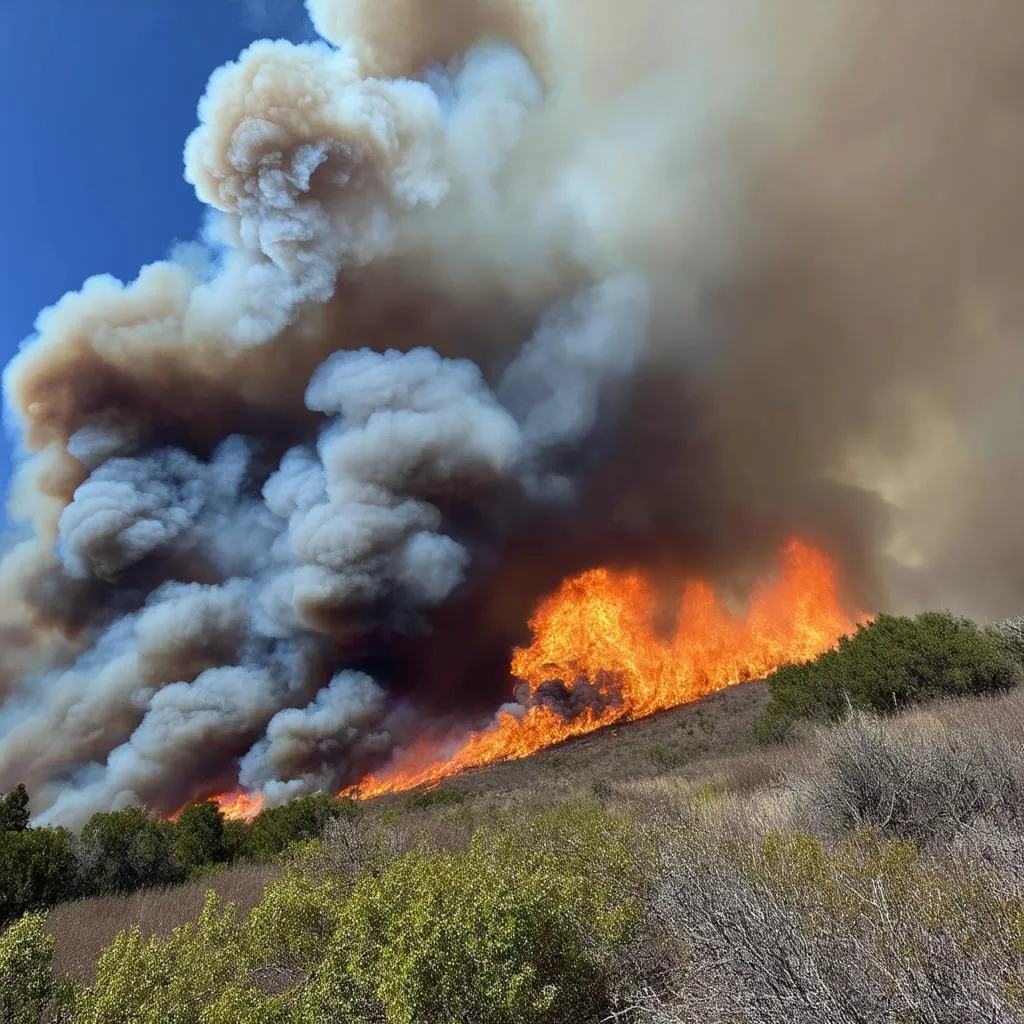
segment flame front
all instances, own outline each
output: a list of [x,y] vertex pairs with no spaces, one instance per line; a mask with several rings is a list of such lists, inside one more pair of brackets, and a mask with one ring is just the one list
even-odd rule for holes
[[806,661],[833,647],[841,636],[855,630],[857,622],[842,611],[835,567],[825,555],[798,539],[785,545],[779,577],[756,586],[744,616],[735,616],[725,608],[709,583],[694,580],[683,585],[676,627],[668,638],[660,636],[656,627],[657,602],[651,582],[641,574],[596,569],[565,581],[557,593],[542,603],[530,624],[534,641],[513,655],[512,672],[535,694],[544,683],[557,679],[570,686],[584,680],[600,692],[604,705],[569,718],[542,704],[533,705],[520,714],[502,711],[491,727],[471,735],[450,753],[429,741],[410,749],[380,775],[371,775],[343,794],[363,799],[433,784],[473,767],[526,757],[543,748],[623,720],[631,720],[686,703],[735,684],[763,677],[785,664]]
[[231,793],[218,795],[213,798],[228,821],[242,821],[249,822],[259,814],[263,806],[262,796],[258,794],[251,794],[240,790]]

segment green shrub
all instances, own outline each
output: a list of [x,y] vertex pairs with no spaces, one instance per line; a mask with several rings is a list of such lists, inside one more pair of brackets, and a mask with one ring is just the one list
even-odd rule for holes
[[768,679],[772,699],[758,729],[764,739],[783,736],[796,720],[804,718],[827,720],[840,718],[848,702],[853,708],[889,712],[919,701],[942,697],[975,695],[1008,689],[1019,682],[1024,672],[1005,644],[969,620],[934,611],[912,618],[883,615],[812,662],[784,667]]
[[311,858],[302,858],[289,865],[282,877],[269,885],[250,917],[250,944],[254,956],[261,967],[283,973],[296,972],[296,978],[308,977],[316,970],[332,937],[340,925],[347,892],[341,880],[327,873],[308,869]]
[[197,922],[177,927],[166,940],[156,936],[146,941],[137,927],[119,934],[101,956],[94,985],[78,993],[75,1009],[74,1024],[273,1024],[284,1021],[282,1001],[260,994],[250,978],[250,957],[245,928],[237,921],[233,905],[220,910],[212,892]]
[[174,825],[174,853],[176,861],[183,870],[191,874],[201,867],[227,861],[229,856],[225,838],[225,818],[217,803],[211,802],[189,805],[183,809]]
[[450,788],[437,788],[413,793],[406,798],[406,805],[411,809],[426,809],[441,806],[453,806],[461,804],[465,801],[466,795],[462,790]]
[[16,918],[27,911],[43,910],[63,900],[78,898],[82,893],[82,882],[74,837],[64,829],[45,828],[0,832],[0,925]]
[[53,953],[54,939],[45,929],[44,915],[26,915],[0,935],[0,1020],[7,1024],[39,1024],[54,992]]
[[620,892],[617,897],[549,849],[521,858],[523,846],[500,835],[479,835],[467,852],[443,855],[414,852],[399,858],[379,875],[361,878],[345,905],[323,968],[303,1001],[311,1020],[331,1019],[332,1011],[345,1020],[364,1020],[380,1008],[389,1024],[533,1024],[595,1020],[607,1006],[607,949],[624,936],[630,920]]
[[284,852],[292,844],[321,836],[328,821],[341,817],[354,817],[358,812],[358,805],[353,801],[326,794],[318,794],[292,800],[286,804],[262,811],[250,824],[242,841],[242,853],[251,859],[259,861],[270,860]]
[[98,813],[92,816],[83,828],[81,836],[82,867],[90,890],[95,893],[129,893],[144,887],[171,884],[182,880],[185,874],[174,857],[174,824],[156,820],[140,807],[131,807],[121,811]]

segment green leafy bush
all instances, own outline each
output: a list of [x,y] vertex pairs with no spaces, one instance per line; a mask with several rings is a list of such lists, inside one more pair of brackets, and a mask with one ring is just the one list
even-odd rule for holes
[[225,838],[225,818],[219,806],[213,802],[185,806],[174,825],[174,853],[177,864],[185,871],[191,873],[204,866],[225,862],[230,859]]
[[889,712],[926,699],[983,694],[1007,689],[1019,683],[1024,672],[1007,645],[969,620],[933,611],[913,618],[882,615],[870,625],[841,640],[837,648],[808,663],[783,667],[769,679],[771,702],[758,728],[764,738],[782,737],[797,719],[837,719],[849,702],[853,708]]
[[595,1020],[607,1006],[611,948],[624,939],[639,918],[639,908],[622,882],[636,871],[636,855],[625,831],[594,806],[578,806],[507,827],[478,832],[468,850],[447,855],[415,851],[398,858],[379,873],[360,878],[344,906],[324,963],[303,999],[307,1020],[364,1020],[381,1011],[388,1024],[540,1024]]
[[75,1004],[74,1024],[269,1024],[283,1020],[281,1002],[259,992],[251,980],[249,951],[245,927],[237,921],[234,908],[229,905],[221,911],[212,892],[197,922],[177,927],[166,940],[156,937],[145,941],[138,927],[121,933],[101,956],[94,985],[80,991]]
[[7,1024],[40,1024],[54,993],[53,955],[54,939],[45,929],[45,918],[41,915],[26,915],[0,935],[0,1020]]
[[410,809],[426,809],[441,806],[453,806],[462,804],[467,796],[463,790],[451,788],[436,788],[423,791],[415,792],[407,797],[406,804]]

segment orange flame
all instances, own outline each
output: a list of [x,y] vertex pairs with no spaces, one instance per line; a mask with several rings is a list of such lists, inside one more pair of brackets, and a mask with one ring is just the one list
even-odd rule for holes
[[258,794],[251,794],[240,790],[231,793],[218,795],[212,798],[219,807],[226,819],[230,821],[244,821],[248,823],[259,814],[263,806],[263,797]]
[[490,728],[469,735],[457,749],[447,752],[428,741],[408,750],[380,775],[371,775],[342,794],[360,799],[436,784],[467,769],[501,761],[521,759],[541,749],[619,721],[634,719],[693,701],[731,685],[763,677],[785,664],[809,660],[835,645],[841,636],[854,631],[858,622],[843,612],[834,566],[825,555],[799,540],[790,540],[782,551],[782,567],[777,579],[756,586],[744,617],[733,616],[722,604],[710,584],[695,580],[684,585],[675,632],[666,640],[655,629],[657,603],[651,584],[642,574],[595,569],[564,582],[558,593],[544,601],[530,623],[534,642],[514,653],[511,671],[534,693],[547,681],[560,680],[570,686],[583,679],[599,690],[609,703],[601,710],[587,710],[570,720],[541,704],[517,714],[503,710]]

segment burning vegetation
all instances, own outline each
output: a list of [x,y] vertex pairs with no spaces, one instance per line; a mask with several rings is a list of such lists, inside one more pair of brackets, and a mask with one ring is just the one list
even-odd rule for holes
[[557,593],[544,601],[530,623],[533,643],[514,652],[512,674],[526,685],[519,704],[503,709],[492,727],[471,735],[446,757],[442,745],[426,742],[404,754],[380,775],[371,775],[342,795],[365,798],[431,784],[469,768],[526,757],[543,748],[621,721],[636,719],[695,700],[729,686],[764,677],[784,664],[810,660],[856,627],[842,609],[835,570],[826,556],[796,539],[784,548],[780,576],[757,586],[744,615],[727,611],[709,583],[694,580],[683,585],[675,628],[666,638],[657,631],[658,608],[651,582],[641,574],[597,569],[565,581]]

